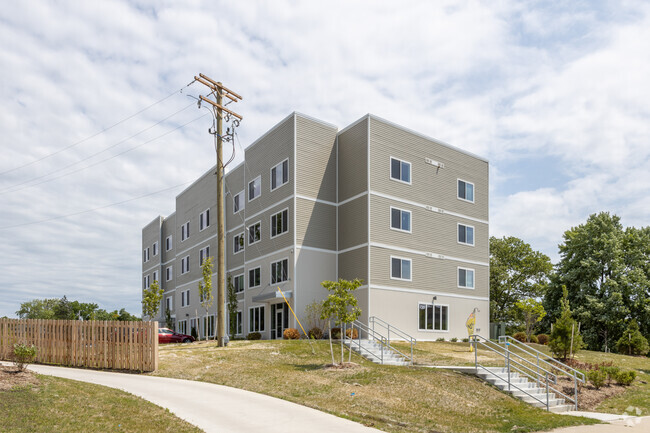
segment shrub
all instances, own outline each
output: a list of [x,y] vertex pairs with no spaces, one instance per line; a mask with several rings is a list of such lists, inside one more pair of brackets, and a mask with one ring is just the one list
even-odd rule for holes
[[300,335],[296,328],[286,328],[283,333],[283,339],[291,340],[294,339],[299,339]]
[[311,339],[319,339],[323,338],[323,332],[321,328],[317,327],[312,327],[308,332],[308,337]]
[[458,338],[454,337],[449,340],[452,342],[457,342],[458,340]]
[[247,333],[246,339],[249,340],[261,340],[261,333],[257,332],[252,332],[248,334]]
[[586,375],[588,380],[594,387],[594,388],[598,389],[603,386],[607,377],[607,373],[605,371],[598,369],[587,371]]
[[540,334],[536,337],[537,339],[539,344],[546,345],[548,344],[549,340],[549,338],[547,334]]
[[24,371],[28,364],[32,362],[36,356],[36,349],[34,345],[28,346],[24,344],[14,344],[14,364],[19,370]]
[[531,334],[530,339],[530,343],[534,343],[537,344],[538,342],[538,338],[534,335]]
[[607,379],[609,385],[613,379],[614,380],[615,380],[620,371],[620,368],[616,366],[602,366],[604,367],[599,368],[607,374]]
[[439,338],[435,340],[441,342],[443,342],[446,340],[442,337]]
[[517,340],[521,342],[525,342],[527,341],[527,337],[525,333],[523,332],[516,332],[512,337]]
[[635,380],[636,376],[636,371],[632,370],[622,370],[617,373],[615,377],[616,382],[621,385],[628,386]]
[[339,339],[341,335],[341,328],[339,327],[333,327],[335,328],[331,328],[331,338],[334,339]]
[[198,335],[196,327],[192,327],[191,329],[191,333],[190,335],[196,340],[198,340]]
[[357,339],[358,337],[358,329],[354,328],[355,329],[346,329],[346,335],[348,338]]
[[621,337],[617,342],[616,346],[619,353],[631,355],[645,355],[650,351],[650,347],[648,341],[641,333],[636,320],[631,320],[628,326]]
[[469,338],[464,338],[463,337],[462,342],[469,342]]

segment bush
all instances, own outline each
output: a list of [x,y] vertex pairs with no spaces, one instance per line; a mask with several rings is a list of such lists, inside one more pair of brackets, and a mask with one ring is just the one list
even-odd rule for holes
[[452,342],[457,342],[458,340],[458,338],[454,337],[449,340]]
[[525,333],[523,332],[516,332],[512,337],[517,340],[521,342],[525,342],[527,341],[527,337]]
[[607,379],[609,385],[613,379],[614,380],[615,380],[620,371],[620,368],[616,366],[602,366],[604,367],[599,368],[607,374]]
[[549,340],[549,338],[547,334],[538,334],[536,338],[537,338],[539,344],[546,345],[548,344]]
[[632,370],[622,370],[617,373],[615,377],[616,382],[621,385],[628,386],[635,380],[636,376],[636,371]]
[[198,340],[198,335],[196,327],[193,327],[192,326],[190,335],[196,340]]
[[341,335],[341,328],[339,327],[333,327],[335,328],[331,328],[331,332],[330,334],[332,339],[339,339]]
[[283,339],[291,340],[300,338],[300,335],[297,329],[293,328],[286,328],[283,333]]
[[616,346],[619,353],[631,355],[646,355],[650,350],[650,346],[646,338],[641,333],[636,321],[632,320],[628,325],[628,326],[621,337],[617,342]]
[[24,344],[14,344],[14,364],[19,370],[24,371],[29,363],[33,362],[36,356],[36,349],[34,345],[28,346]]
[[348,338],[357,339],[358,337],[358,329],[354,328],[355,329],[346,329],[346,335]]
[[538,342],[538,338],[534,335],[531,334],[530,339],[530,343],[534,343],[537,344]]
[[469,338],[464,338],[463,337],[462,342],[469,342]]
[[605,371],[598,369],[588,370],[586,375],[588,380],[594,387],[594,388],[598,389],[603,386],[607,377],[607,373]]
[[439,338],[435,340],[441,342],[443,342],[446,340],[442,337]]
[[262,336],[261,337],[261,333],[257,332],[252,332],[248,334],[247,333],[246,339],[249,340],[261,340]]
[[322,339],[324,334],[323,333],[322,329],[318,327],[312,327],[308,332],[308,337],[311,339]]

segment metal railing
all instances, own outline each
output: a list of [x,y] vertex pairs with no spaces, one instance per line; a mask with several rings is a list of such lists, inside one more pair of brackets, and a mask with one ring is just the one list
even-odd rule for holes
[[[351,323],[353,325],[350,329],[354,330],[355,326],[358,329],[356,341],[356,346],[353,332],[352,330],[348,338],[347,333],[347,324],[344,323],[341,329],[341,339],[350,342],[350,349],[352,349],[354,344],[358,349],[358,353],[362,355],[365,354],[377,360],[382,364],[384,363],[384,349],[391,350],[390,346],[388,345],[385,337],[357,320]],[[381,349],[379,355],[369,350],[361,344],[361,337],[362,333],[361,330],[367,334],[369,340],[379,343]]]
[[[413,365],[414,360],[413,349],[416,343],[416,339],[410,335],[398,328],[379,318],[375,316],[370,316],[368,319],[369,326],[371,326],[374,333],[376,325],[386,330],[387,334],[387,342],[389,347],[399,353],[403,356],[410,361],[410,365]],[[399,337],[399,339],[403,340],[410,343],[410,357],[404,354],[392,346],[391,345],[391,332]]]

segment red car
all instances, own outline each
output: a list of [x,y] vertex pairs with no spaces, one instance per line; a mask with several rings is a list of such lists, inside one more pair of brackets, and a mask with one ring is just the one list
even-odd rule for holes
[[195,341],[195,338],[189,335],[181,334],[173,331],[167,328],[159,328],[158,332],[158,336],[159,344],[172,343],[189,343]]

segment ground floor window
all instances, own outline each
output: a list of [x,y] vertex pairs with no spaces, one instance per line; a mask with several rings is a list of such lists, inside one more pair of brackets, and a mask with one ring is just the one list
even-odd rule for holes
[[198,335],[197,328],[196,322],[197,323],[196,319],[195,318],[191,318],[193,319],[190,319],[190,324],[189,335],[191,335],[195,337],[195,339]]
[[448,331],[448,306],[444,305],[436,305],[423,303],[419,303],[418,308],[419,330],[425,330]]
[[180,334],[185,334],[187,335],[187,320],[177,321],[177,332],[182,333]]
[[210,316],[202,318],[202,336],[212,337],[214,336],[215,322],[215,317],[214,315],[210,315]]
[[265,309],[263,305],[258,307],[253,307],[249,309],[249,332],[264,332],[264,311]]
[[242,311],[237,311],[236,316],[236,333],[237,335],[241,335],[243,333],[242,320]]

